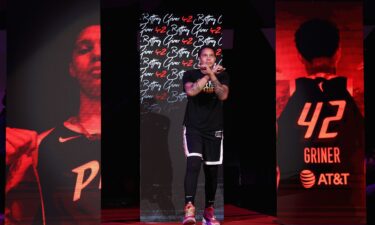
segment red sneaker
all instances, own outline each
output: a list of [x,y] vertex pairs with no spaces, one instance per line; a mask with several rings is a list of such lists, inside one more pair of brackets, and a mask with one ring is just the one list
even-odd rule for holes
[[212,207],[207,207],[209,208],[205,208],[202,221],[202,225],[220,225],[220,222],[218,221],[214,215],[214,208]]
[[183,225],[194,225],[196,224],[195,213],[195,208],[194,206],[190,201],[187,205],[186,203],[184,210],[185,214],[183,222]]

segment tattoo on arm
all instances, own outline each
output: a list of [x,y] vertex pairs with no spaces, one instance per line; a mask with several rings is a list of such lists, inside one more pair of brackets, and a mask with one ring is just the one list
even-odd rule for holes
[[192,89],[191,90],[195,93],[199,93],[200,92],[202,88],[200,87],[199,86],[198,81],[194,83],[193,84]]
[[209,80],[205,77],[203,77],[192,84],[190,91],[193,94],[191,95],[195,95],[201,92],[208,81]]
[[219,97],[223,97],[225,94],[225,90],[223,86],[218,80],[213,80],[215,81],[212,81],[214,88],[215,92]]

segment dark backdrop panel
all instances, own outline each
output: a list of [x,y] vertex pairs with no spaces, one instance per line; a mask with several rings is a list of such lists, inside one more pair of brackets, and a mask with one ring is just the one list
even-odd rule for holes
[[[110,208],[139,207],[139,137],[140,131],[139,126],[140,122],[139,103],[139,54],[137,42],[137,37],[139,29],[140,8],[138,1],[102,1],[101,17],[102,31],[102,69],[103,73],[102,84],[102,129],[103,133],[102,142],[102,208]],[[138,215],[134,219],[139,220]]]

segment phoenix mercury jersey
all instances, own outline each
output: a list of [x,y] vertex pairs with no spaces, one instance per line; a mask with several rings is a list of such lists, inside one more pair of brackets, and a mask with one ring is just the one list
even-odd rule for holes
[[[328,80],[321,78],[314,79],[304,78],[300,78],[296,80],[296,90],[289,100],[285,108],[278,119],[278,147],[277,151],[282,180],[300,174],[301,169],[316,169],[313,167],[318,167],[322,170],[336,168],[346,168],[350,167],[356,171],[359,169],[358,162],[353,161],[359,159],[364,148],[363,129],[364,125],[362,116],[352,97],[346,88],[346,77],[338,77]],[[324,156],[331,155],[328,159]],[[317,153],[312,155],[311,152]]]
[[330,209],[340,209],[350,214],[350,210],[355,208],[362,199],[360,188],[363,188],[363,181],[364,169],[363,165],[364,153],[363,118],[351,95],[347,90],[347,81],[345,77],[336,77],[328,80],[321,78],[312,79],[306,78],[300,78],[296,80],[296,89],[280,116],[278,120],[277,153],[278,165],[280,169],[280,182],[278,192],[278,196],[299,194],[300,196],[293,199],[294,204],[284,203],[278,200],[278,210],[301,210],[306,213],[320,208],[319,203]]
[[101,162],[100,145],[100,140],[91,141],[83,135],[70,130],[63,126],[59,126],[43,139],[39,147],[37,171],[39,175],[44,214],[47,225],[55,224],[57,225],[68,224],[91,225],[100,224],[101,194],[101,174],[100,166]]
[[[223,102],[219,100],[214,90],[212,82],[208,81],[204,88],[198,95],[191,97],[188,96],[188,101],[185,113],[184,122],[184,126],[195,128],[202,131],[206,131],[223,130]],[[193,83],[205,76],[199,69],[186,71],[183,77],[183,83],[184,87],[187,82],[191,82]],[[229,77],[226,72],[222,72],[216,76],[220,83],[229,86]]]

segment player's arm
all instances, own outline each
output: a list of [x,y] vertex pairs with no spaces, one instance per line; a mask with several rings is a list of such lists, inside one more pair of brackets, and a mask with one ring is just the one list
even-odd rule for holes
[[195,96],[201,92],[206,84],[209,80],[209,76],[207,75],[205,75],[205,76],[200,79],[199,79],[195,82],[186,82],[184,86],[186,93],[189,96]]
[[6,127],[6,165],[8,169],[7,175],[6,188],[6,193],[15,188],[23,180],[26,173],[28,169],[32,167],[36,168],[37,164],[38,154],[38,147],[43,138],[47,136],[53,129],[51,129],[38,135],[36,131],[24,129]]
[[227,99],[228,98],[229,88],[227,85],[223,84],[217,79],[217,75],[225,70],[226,69],[221,66],[222,65],[216,64],[215,65],[211,70],[211,68],[207,66],[205,69],[205,70],[209,77],[214,87],[214,90],[219,99],[223,101]]
[[36,149],[37,145],[37,132],[30,130],[14,128],[6,127],[6,165],[8,166],[14,163],[23,155],[29,155]]
[[23,129],[14,128],[6,127],[6,165],[8,169],[6,183],[6,193],[13,189],[15,187],[22,181],[27,170],[31,167],[33,163],[32,156],[37,147],[37,134],[35,131]]
[[214,87],[214,90],[219,99],[223,101],[227,99],[228,97],[229,89],[227,85],[223,84],[221,84],[219,80],[218,80],[215,75],[215,78],[211,78],[211,81]]

